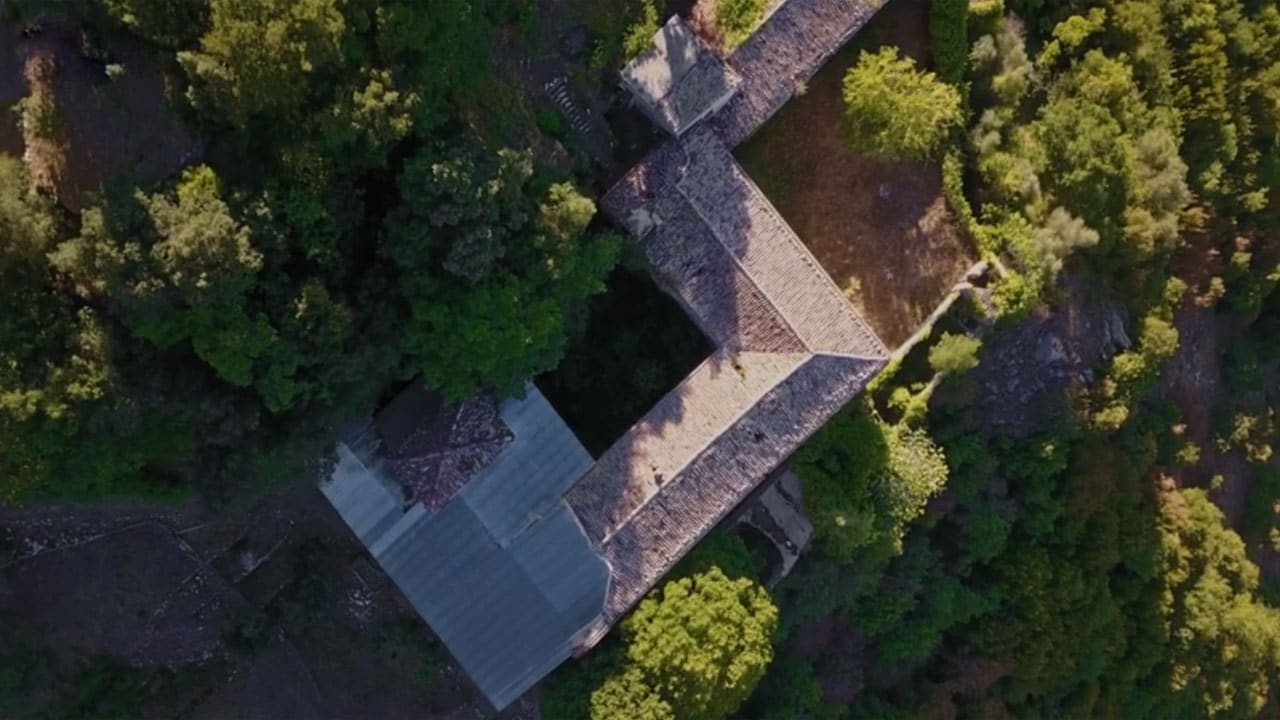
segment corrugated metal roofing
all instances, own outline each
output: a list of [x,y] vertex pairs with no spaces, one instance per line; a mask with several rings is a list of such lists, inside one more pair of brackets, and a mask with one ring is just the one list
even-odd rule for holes
[[364,544],[369,545],[383,535],[404,513],[404,498],[395,492],[394,485],[379,477],[365,466],[343,443],[338,448],[339,461],[328,481],[321,486],[322,492]]
[[593,464],[592,458],[535,386],[529,384],[524,399],[508,399],[500,405],[500,416],[514,434],[514,439],[501,455],[462,489],[460,493],[496,540],[504,546],[552,507],[564,494]]
[[323,491],[412,605],[431,626],[486,697],[497,709],[508,705],[572,654],[578,637],[600,617],[610,583],[610,569],[594,549],[562,496],[594,461],[538,390],[529,384],[524,398],[504,401],[498,410],[515,437],[498,458],[450,501],[433,514],[418,502],[406,514],[377,476],[340,445],[340,464]]

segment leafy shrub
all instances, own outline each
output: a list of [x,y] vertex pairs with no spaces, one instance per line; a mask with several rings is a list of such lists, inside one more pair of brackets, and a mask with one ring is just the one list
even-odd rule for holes
[[536,116],[536,123],[540,131],[551,137],[558,138],[562,138],[565,134],[564,125],[560,115],[556,111],[549,109],[541,109]]
[[654,36],[659,30],[658,12],[654,0],[644,0],[640,10],[640,14],[627,28],[624,35],[622,44],[624,59],[630,61],[644,52],[650,47]]
[[856,65],[847,72],[843,84],[846,124],[851,146],[856,150],[888,159],[904,161],[923,160],[932,156],[963,119],[960,94],[957,88],[939,80],[933,73],[918,71],[912,59],[901,57],[896,47],[886,47],[874,54],[862,52]]
[[768,0],[717,0],[715,8],[715,19],[728,48],[735,48],[747,39],[756,28],[762,17]]
[[979,362],[977,355],[982,342],[977,338],[962,334],[958,335],[948,333],[944,333],[929,353],[929,363],[937,373],[956,374],[964,373],[976,367]]
[[967,23],[969,15],[969,0],[932,0],[930,5],[929,28],[934,67],[942,79],[952,84],[958,84],[963,81],[968,59]]

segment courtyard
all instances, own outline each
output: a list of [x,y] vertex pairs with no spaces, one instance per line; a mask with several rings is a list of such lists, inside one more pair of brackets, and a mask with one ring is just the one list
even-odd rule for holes
[[842,79],[863,50],[873,51],[883,45],[896,45],[920,63],[927,61],[927,4],[918,2],[890,3],[754,136],[734,150],[737,159],[835,281],[888,346],[896,347],[910,336],[976,258],[976,252],[957,224],[943,195],[940,166],[936,163],[900,163],[864,156],[849,149],[843,135]]

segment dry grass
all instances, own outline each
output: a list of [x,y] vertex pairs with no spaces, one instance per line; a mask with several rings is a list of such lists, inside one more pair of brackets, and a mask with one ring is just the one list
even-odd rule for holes
[[940,167],[931,163],[894,163],[860,155],[848,149],[842,133],[841,79],[862,49],[873,49],[883,43],[902,46],[908,54],[921,55],[927,35],[925,3],[892,3],[809,82],[805,92],[794,99],[735,154],[835,281],[847,294],[890,348],[908,338],[977,257],[971,244],[962,234],[942,194]]

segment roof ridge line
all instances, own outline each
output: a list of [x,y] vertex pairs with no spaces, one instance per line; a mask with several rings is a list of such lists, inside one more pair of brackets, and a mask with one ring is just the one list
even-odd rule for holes
[[888,354],[883,355],[871,356],[851,353],[819,351],[812,354],[816,356],[836,357],[838,358],[864,361],[871,362],[887,362],[892,359],[892,355]]
[[[712,523],[703,529],[688,542],[683,545],[675,556],[676,560],[667,566],[659,578],[664,577],[700,542],[751,493],[749,492],[734,501],[723,514]],[[796,353],[807,356],[779,377],[778,381],[762,391],[760,398],[773,391],[815,359],[822,356],[822,353]],[[664,489],[684,480],[683,471],[695,464],[712,446],[708,444],[701,448],[694,454],[692,459],[682,467],[682,472],[676,474]],[[738,415],[728,427],[736,427],[746,413],[758,406],[759,398],[754,403],[748,405],[742,414]],[[662,493],[655,493],[653,497],[637,507],[635,511],[628,516],[628,521],[646,507],[655,498]],[[644,597],[646,593],[642,593],[628,604],[628,610],[635,607]],[[753,489],[758,489],[768,476],[767,472],[754,482]],[[628,611],[625,611],[607,619],[611,623],[617,623]],[[820,423],[814,432],[827,424],[834,416],[834,412],[827,420]],[[607,543],[615,533],[611,533],[606,539],[601,541],[601,546]],[[788,459],[784,457],[775,468],[784,464]],[[609,601],[607,599],[605,611],[607,618]],[[853,397],[861,393],[860,389]],[[657,585],[651,584],[650,589]]]
[[799,237],[795,231],[756,183],[749,173],[737,163],[730,153],[733,164],[737,167],[744,182],[755,195],[768,206],[779,219],[785,230],[791,245],[797,249],[803,262],[818,276],[820,283],[825,283],[839,298],[838,304],[843,310],[866,335],[888,355],[889,351],[867,320],[857,310],[825,269]]
[[811,354],[816,352],[796,330],[789,317],[781,311],[774,299],[747,270],[741,261],[725,242],[715,224],[711,222],[698,205],[684,190],[683,185],[685,178],[684,170],[691,160],[682,140],[677,140],[676,144],[683,156],[685,161],[681,168],[680,177],[676,178],[675,185],[680,195],[691,208],[716,240],[718,244],[728,257],[730,262],[738,271],[761,295],[768,303],[770,309],[800,345]]
[[[719,430],[696,449],[690,456],[690,460],[681,464],[680,469],[668,482],[659,487],[657,491],[636,506],[608,532],[600,539],[598,547],[605,545],[643,509],[656,498],[690,466],[693,462],[710,448],[728,429],[736,426],[750,411],[756,407],[761,397],[774,389],[817,355],[811,352],[781,353],[754,351],[736,351],[722,347],[708,355],[706,359],[687,375],[685,380],[704,365],[708,364],[722,352],[729,354],[751,354],[775,356],[797,356],[799,359],[773,382],[762,388],[759,393],[754,395],[751,402],[746,404]],[[684,379],[669,392],[675,392],[683,383]],[[630,428],[623,437],[631,433]],[[636,428],[638,422],[631,427]]]
[[[884,343],[838,287],[834,281],[799,238],[795,231],[745,170],[738,163],[727,146],[712,132],[702,127],[691,131],[685,138],[692,139],[696,136],[709,135],[710,141],[720,145],[728,156],[730,163],[755,199],[764,203],[785,229],[788,244],[797,250],[801,260],[822,285],[823,283],[840,298],[836,304],[887,356],[889,352]],[[724,240],[716,227],[701,210],[696,202],[685,193],[683,185],[685,177],[682,166],[681,177],[676,179],[676,188],[692,207],[735,265],[762,294],[768,301],[771,307],[803,345],[811,352],[816,354],[824,352],[814,348],[796,331],[790,320],[770,293],[761,286],[745,268],[735,253]],[[691,161],[684,145],[687,139],[679,139],[677,143],[686,160],[686,166]]]

